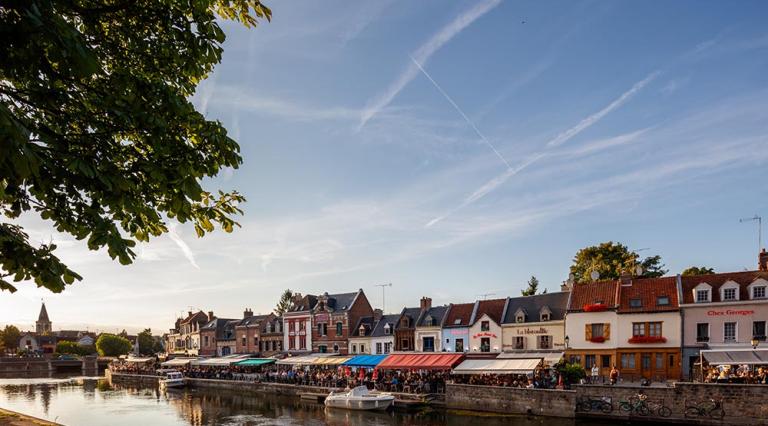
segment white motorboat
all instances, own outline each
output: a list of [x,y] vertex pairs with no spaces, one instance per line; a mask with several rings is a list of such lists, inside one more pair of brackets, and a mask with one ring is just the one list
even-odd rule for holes
[[182,373],[174,370],[170,371],[165,371],[165,377],[160,379],[160,387],[165,389],[170,388],[176,388],[185,386],[184,378]]
[[395,399],[393,395],[385,393],[371,393],[366,386],[358,386],[347,392],[331,392],[325,399],[325,407],[340,408],[352,410],[386,410],[392,405]]

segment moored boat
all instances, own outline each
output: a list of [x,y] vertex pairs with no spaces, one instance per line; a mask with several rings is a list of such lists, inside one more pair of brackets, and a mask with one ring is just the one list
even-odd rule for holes
[[159,382],[161,388],[174,388],[183,387],[185,384],[184,379],[182,373],[174,370],[165,372],[165,377],[161,378]]
[[385,393],[373,393],[369,392],[368,388],[364,386],[358,386],[347,392],[331,392],[325,399],[325,407],[339,408],[353,410],[367,410],[371,411],[378,410],[386,410],[392,405],[395,399],[393,395]]

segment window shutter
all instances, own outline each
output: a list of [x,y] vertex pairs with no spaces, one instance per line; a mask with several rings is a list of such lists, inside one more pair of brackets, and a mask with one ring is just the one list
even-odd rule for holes
[[604,338],[607,340],[611,339],[610,338],[610,323],[606,323],[603,325],[604,329]]
[[585,340],[590,341],[592,338],[592,329],[591,324],[586,324],[585,327]]

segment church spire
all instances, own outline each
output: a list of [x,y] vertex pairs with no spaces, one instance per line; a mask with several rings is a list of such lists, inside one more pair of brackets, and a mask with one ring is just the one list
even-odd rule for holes
[[41,308],[38,319],[36,322],[36,332],[39,334],[50,334],[52,331],[52,324],[48,316],[47,310],[43,301]]

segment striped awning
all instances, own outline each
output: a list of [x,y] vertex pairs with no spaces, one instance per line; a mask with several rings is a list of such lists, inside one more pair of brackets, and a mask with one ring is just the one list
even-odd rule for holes
[[402,353],[398,354],[391,354],[377,365],[377,369],[400,370],[450,370],[458,364],[464,356],[464,354],[432,353]]
[[192,365],[199,366],[227,366],[232,365],[236,363],[245,359],[249,359],[250,355],[227,355],[229,356],[200,359],[191,362]]
[[360,367],[367,367],[371,368],[375,367],[385,359],[388,355],[359,355],[350,359],[344,363],[345,366]]
[[344,363],[353,357],[339,356],[329,356],[327,357],[318,357],[311,365],[339,365]]
[[541,358],[544,360],[544,364],[551,365],[557,364],[564,356],[564,352],[506,352],[498,355],[497,359],[528,359]]
[[541,364],[543,358],[513,359],[500,359],[469,359],[464,361],[453,370],[451,374],[524,374],[532,372]]

